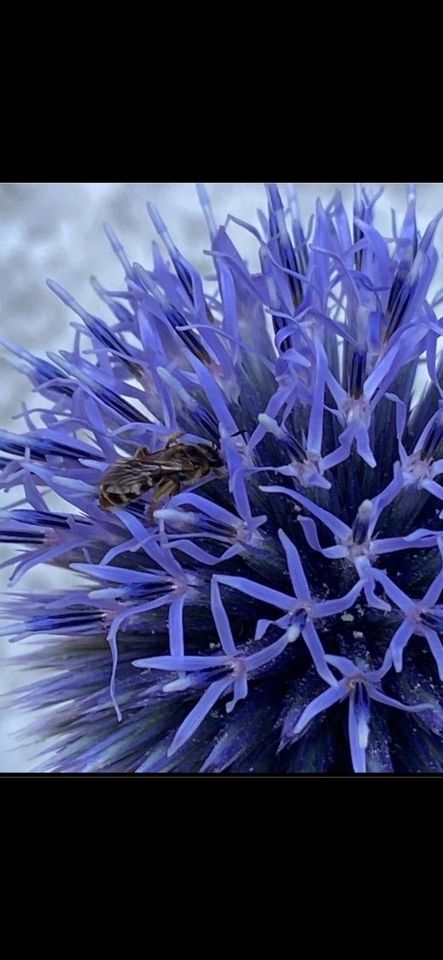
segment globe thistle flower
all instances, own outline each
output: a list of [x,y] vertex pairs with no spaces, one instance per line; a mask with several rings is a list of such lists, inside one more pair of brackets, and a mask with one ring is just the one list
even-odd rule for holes
[[438,259],[435,237],[439,214],[421,236],[416,225],[415,190],[408,186],[406,211],[399,226],[394,214],[392,236],[384,237],[375,226],[375,199],[357,187],[350,219],[338,192],[324,209],[319,201],[308,229],[301,223],[295,193],[289,186],[285,203],[276,184],[267,185],[267,209],[256,227],[230,217],[255,237],[260,269],[252,272],[229,237],[229,223],[219,226],[203,185],[197,190],[208,228],[209,278],[203,278],[175,245],[158,211],[147,204],[162,245],[153,244],[153,265],[132,264],[112,228],[105,228],[124,275],[120,286],[108,291],[94,278],[93,287],[112,317],[109,323],[87,311],[54,280],[48,285],[79,318],[72,349],[42,359],[2,339],[46,404],[26,414],[25,433],[0,432],[1,485],[16,498],[0,515],[0,540],[21,547],[11,559],[13,586],[36,564],[57,565],[72,570],[72,588],[44,593],[17,592],[3,600],[3,612],[10,621],[1,633],[15,639],[36,638],[25,663],[45,669],[45,678],[22,687],[14,696],[19,707],[33,711],[32,735],[43,744],[37,770],[73,771],[324,773],[442,771],[443,589],[443,391],[439,353],[441,293],[429,294]]

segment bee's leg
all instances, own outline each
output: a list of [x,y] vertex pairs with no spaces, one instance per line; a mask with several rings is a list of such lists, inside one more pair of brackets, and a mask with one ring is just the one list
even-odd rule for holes
[[180,492],[180,483],[175,477],[165,477],[155,485],[151,502],[153,504],[160,500],[164,500],[175,494]]
[[170,436],[166,445],[166,449],[167,449],[172,445],[182,436],[183,436],[183,431],[177,431],[177,432]]
[[149,459],[150,455],[150,452],[146,446],[139,446],[136,450],[134,456],[135,459],[141,460],[145,460]]
[[154,512],[167,502],[170,497],[180,492],[180,482],[170,476],[160,481],[155,487],[152,498],[149,504],[148,515],[150,522],[154,522]]

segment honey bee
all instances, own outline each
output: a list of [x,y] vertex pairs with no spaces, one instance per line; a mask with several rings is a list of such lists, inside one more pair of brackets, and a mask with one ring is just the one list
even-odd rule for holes
[[100,485],[99,496],[100,507],[107,509],[128,504],[152,489],[151,513],[156,503],[180,492],[182,486],[192,484],[225,465],[217,445],[212,446],[194,443],[176,443],[178,434],[172,437],[164,449],[153,453],[143,446],[136,449],[135,456],[120,460],[113,464],[105,471]]

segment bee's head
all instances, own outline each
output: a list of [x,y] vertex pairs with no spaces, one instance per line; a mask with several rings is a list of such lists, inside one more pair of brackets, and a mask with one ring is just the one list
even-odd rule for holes
[[204,443],[199,444],[186,444],[186,451],[187,455],[193,458],[195,463],[205,467],[205,472],[212,471],[223,472],[223,475],[226,469],[225,461],[218,447],[214,443],[211,445]]
[[214,446],[209,447],[205,447],[205,456],[212,469],[219,469],[225,467],[225,462],[218,447]]

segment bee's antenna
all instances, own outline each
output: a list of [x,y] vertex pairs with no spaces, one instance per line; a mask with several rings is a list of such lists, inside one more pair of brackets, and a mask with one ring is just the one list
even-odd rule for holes
[[240,430],[233,434],[231,434],[231,438],[241,435],[246,444],[247,441],[245,435],[245,431],[241,430]]

